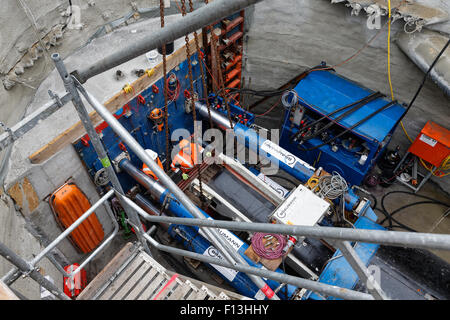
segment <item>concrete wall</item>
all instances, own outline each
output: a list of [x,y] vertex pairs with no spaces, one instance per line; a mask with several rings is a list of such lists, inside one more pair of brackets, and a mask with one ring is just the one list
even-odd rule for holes
[[[247,84],[251,80],[251,87],[257,89],[276,89],[303,71],[324,61],[329,65],[339,64],[364,46],[379,30],[368,30],[366,24],[367,18],[362,13],[358,16],[351,16],[351,9],[342,4],[332,4],[326,0],[273,0],[260,3],[247,13],[247,23],[248,33],[246,38],[243,76]],[[374,90],[378,90],[390,96],[387,71],[387,28],[385,28],[373,43],[358,56],[335,71]],[[413,140],[429,119],[445,127],[450,129],[450,100],[432,81],[428,80],[414,106],[405,118],[403,123]],[[391,71],[395,97],[401,102],[409,103],[423,78],[424,73],[394,44],[396,34],[403,31],[403,21],[397,20],[392,27],[391,62]],[[279,127],[282,114],[281,108],[259,119],[262,124],[271,127]],[[403,151],[409,146],[409,142],[401,130],[397,128],[391,146],[400,145]],[[449,177],[440,179],[432,178],[446,190],[450,190],[450,181]],[[274,101],[269,102],[256,108],[255,113],[263,113]],[[438,29],[443,27],[449,32],[448,23],[432,26]],[[450,12],[446,1],[444,7]]]

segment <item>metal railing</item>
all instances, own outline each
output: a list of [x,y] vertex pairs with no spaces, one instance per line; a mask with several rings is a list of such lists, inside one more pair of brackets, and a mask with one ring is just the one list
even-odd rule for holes
[[[33,279],[57,297],[61,299],[68,299],[68,297],[57,287],[40,274],[37,265],[43,258],[48,256],[55,247],[64,239],[68,236],[93,213],[110,198],[118,192],[111,190],[107,193],[93,205],[71,225],[46,247],[30,261],[26,261],[14,253],[8,248],[4,244],[0,243],[0,254],[16,266],[16,268],[12,268],[1,280],[7,285],[11,285],[21,276],[26,276],[30,275]],[[112,221],[114,228],[111,234],[79,265],[79,267],[70,273],[67,273],[62,266],[53,259],[48,260],[66,277],[72,278],[78,273],[109,244],[118,233],[119,226],[114,216],[111,212],[109,208],[105,206],[107,212]]]

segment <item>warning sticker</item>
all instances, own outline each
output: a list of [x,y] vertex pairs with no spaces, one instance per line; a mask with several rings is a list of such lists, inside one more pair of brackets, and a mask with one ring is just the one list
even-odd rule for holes
[[[225,277],[230,281],[233,281],[236,276],[238,273],[238,271],[220,266],[213,264],[210,265],[215,268],[218,271]],[[216,248],[212,246],[210,246],[203,254],[203,255],[219,259],[225,261],[225,259],[224,258]]]
[[420,140],[429,145],[432,147],[433,147],[437,144],[437,140],[434,139],[425,135],[426,134],[422,134],[419,139]]
[[310,165],[289,152],[278,145],[269,140],[267,140],[261,145],[261,149],[267,153],[281,161],[286,164],[292,168],[294,168],[296,163],[300,163],[303,166],[314,171],[316,169]]

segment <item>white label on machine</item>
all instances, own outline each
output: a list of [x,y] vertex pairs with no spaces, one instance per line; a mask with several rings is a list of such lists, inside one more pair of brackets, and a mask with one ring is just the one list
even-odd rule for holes
[[278,145],[269,140],[267,140],[261,145],[261,149],[267,153],[281,161],[286,164],[292,168],[294,168],[295,164],[298,162],[303,166],[314,171],[315,169],[307,163],[297,157],[286,150],[282,148]]
[[260,173],[257,177],[261,180],[263,181],[284,198],[288,193],[289,191],[271,179],[262,173]]
[[[238,271],[224,267],[213,264],[210,265],[213,267],[218,271],[225,277],[230,281],[233,281],[236,276],[238,273]],[[208,249],[207,248],[203,254],[203,255],[219,259],[225,261],[225,259],[224,258],[216,248],[212,246],[211,245]]]
[[422,134],[419,139],[420,140],[429,145],[432,147],[433,147],[437,144],[437,140],[433,139],[429,137],[424,134]]
[[[244,243],[244,242],[232,233],[229,231],[225,229],[221,229],[217,228],[217,232],[231,245],[231,247],[237,251],[241,248]],[[204,238],[208,239],[206,235],[201,228],[199,232]],[[210,217],[208,217],[209,220],[214,220]]]
[[326,213],[330,205],[328,202],[320,198],[307,188],[300,184],[279,207],[274,212],[273,216],[279,223],[293,225],[313,226],[320,221],[321,217]]

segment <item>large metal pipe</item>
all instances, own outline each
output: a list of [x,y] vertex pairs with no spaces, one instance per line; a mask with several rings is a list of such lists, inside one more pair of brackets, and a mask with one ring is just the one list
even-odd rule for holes
[[[91,105],[110,127],[135,154],[139,159],[145,163],[154,174],[158,177],[160,181],[193,216],[200,219],[205,219],[205,217],[196,205],[192,202],[166,173],[159,166],[149,155],[144,149],[120,123],[106,108],[106,107],[90,94],[78,83],[78,88],[83,95]],[[246,261],[238,253],[234,251],[226,241],[221,237],[216,229],[204,229],[207,238],[224,256],[230,263],[234,263],[238,262],[247,265]],[[249,275],[253,282],[264,292],[267,286],[263,279],[253,275]],[[268,296],[272,299],[279,299],[276,294],[271,295],[274,292],[266,291]]]
[[162,196],[167,189],[160,183],[159,183],[152,178],[145,174],[140,170],[133,165],[128,159],[124,159],[119,162],[119,167],[126,172],[137,182],[148,190],[158,199]]
[[[286,150],[269,140],[262,137],[254,130],[239,123],[233,123],[233,129],[239,143],[245,144],[245,146],[259,155],[267,159],[272,163],[276,165],[284,171],[303,182],[306,182],[314,173],[315,169],[311,166]],[[210,110],[212,120],[217,126],[223,130],[230,130],[231,128],[229,120],[222,114],[215,110]],[[200,115],[206,119],[209,117],[207,108],[204,104],[197,101],[195,105],[196,110],[198,110]]]
[[198,30],[219,20],[263,0],[217,0],[209,4],[190,13],[176,21],[155,32],[150,36],[143,40],[136,41],[116,52],[107,56],[100,60],[82,69],[73,72],[74,76],[82,83],[86,82],[90,78],[105,71],[115,67],[123,63],[164,45],[197,30]]

